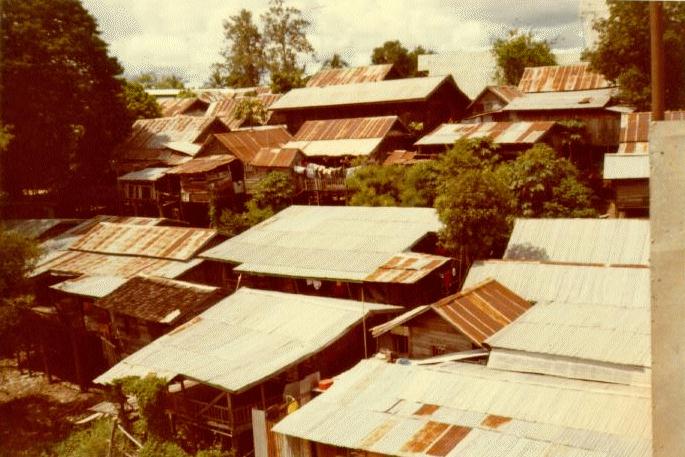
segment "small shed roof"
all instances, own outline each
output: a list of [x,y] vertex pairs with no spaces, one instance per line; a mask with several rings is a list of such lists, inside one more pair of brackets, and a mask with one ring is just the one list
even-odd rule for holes
[[[650,175],[649,153],[608,153],[604,155],[603,175],[604,179],[612,180],[633,179],[648,179]],[[639,143],[630,143],[634,145]],[[648,143],[643,144],[648,145]]]
[[164,176],[170,169],[169,167],[152,167],[136,171],[131,172],[117,178],[119,182],[120,181],[148,181],[153,182],[158,180]]
[[275,126],[266,128],[237,130],[231,132],[213,135],[215,139],[221,143],[228,151],[244,163],[249,163],[261,148],[267,147],[268,148],[279,147],[288,142],[292,137],[288,131],[282,126]]
[[446,145],[453,145],[456,140],[483,137],[487,138],[497,144],[533,144],[542,140],[552,129],[556,123],[552,121],[522,122],[488,122],[468,124],[443,124],[416,142],[415,146]]
[[86,275],[76,278],[67,280],[50,286],[53,289],[69,294],[92,298],[102,298],[113,292],[126,282],[126,278],[118,276],[93,276]]
[[603,89],[616,86],[606,80],[601,74],[591,71],[588,63],[576,64],[578,65],[526,67],[518,85],[520,91],[529,93],[538,92],[581,91],[596,89]]
[[584,90],[561,92],[539,92],[529,93],[515,99],[502,109],[502,111],[560,110],[587,109],[594,109],[603,108],[607,106],[616,92],[615,88],[607,88],[605,89]]
[[482,347],[487,338],[491,336],[517,318],[531,307],[531,303],[517,295],[494,280],[487,280],[480,284],[466,289],[458,293],[444,298],[433,304],[409,311],[386,323],[371,329],[373,336],[377,337],[429,310],[434,311],[457,330],[468,338],[475,344]]
[[626,386],[496,370],[476,364],[448,363],[436,366],[403,365],[368,359],[338,377],[328,390],[279,422],[272,430],[278,433],[310,441],[381,455],[416,457],[456,456],[465,457],[497,456],[538,457],[647,457],[651,455],[651,389],[640,386]]
[[284,147],[284,148],[261,148],[250,162],[250,165],[255,167],[276,168],[291,168],[296,162],[298,155],[301,155],[301,151],[297,149]]
[[196,97],[189,97],[187,98],[167,98],[158,100],[162,113],[162,117],[168,117],[185,114],[193,110],[200,110],[204,112],[208,108],[209,103]]
[[434,209],[428,208],[364,207],[342,206],[291,206],[263,222],[203,253],[201,257],[240,265],[235,270],[267,275],[357,281],[362,281],[400,252],[407,251],[428,233],[438,231],[442,226]]
[[524,219],[518,218],[515,222],[513,231],[503,258],[514,260],[531,260],[588,264],[631,265],[648,265],[650,249],[650,228],[649,219],[585,219],[579,218],[563,219]]
[[412,284],[417,282],[431,273],[441,266],[450,261],[450,258],[446,257],[414,252],[403,252],[395,255],[365,279],[366,282]]
[[144,226],[128,224],[117,224],[101,222],[71,246],[71,250],[94,252],[102,254],[129,255],[174,260],[190,260],[196,253],[207,245],[217,234],[217,230],[181,227]]
[[152,373],[170,379],[179,374],[233,393],[239,393],[278,374],[320,352],[343,336],[367,315],[380,312],[395,312],[398,307],[353,301],[241,288],[187,323],[128,357],[97,378],[95,382],[104,384],[125,376]]
[[137,276],[127,280],[114,291],[96,302],[96,306],[143,320],[166,324],[172,324],[193,314],[203,311],[220,298],[219,289],[215,287],[158,277],[146,276]]
[[630,308],[641,308],[650,301],[650,291],[649,268],[643,267],[612,267],[560,264],[525,261],[503,260],[505,261],[476,261],[470,269],[464,283],[464,287],[470,287],[488,278],[493,278],[525,299],[532,301],[560,301],[564,302],[624,306]]
[[195,158],[190,161],[168,170],[168,174],[182,175],[204,173],[209,172],[215,169],[228,164],[236,159],[234,156],[226,154],[224,155],[214,155],[205,157]]
[[311,76],[307,82],[306,87],[322,87],[334,85],[349,84],[379,81],[385,80],[393,68],[393,64],[382,64],[348,68],[324,69]]
[[451,84],[459,91],[451,76],[441,76],[437,77],[423,77],[340,85],[321,87],[310,87],[294,89],[290,91],[269,108],[276,111],[307,108],[397,102],[423,101],[428,98],[444,84]]

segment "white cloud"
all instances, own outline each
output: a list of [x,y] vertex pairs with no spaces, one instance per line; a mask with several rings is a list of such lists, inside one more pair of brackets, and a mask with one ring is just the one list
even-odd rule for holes
[[[512,27],[533,29],[538,36],[549,39],[557,37],[557,47],[578,47],[582,45],[578,0],[523,0],[504,2],[500,0],[427,0],[421,3],[408,0],[347,0],[338,2],[322,0],[296,0],[288,3],[299,8],[312,24],[308,34],[320,62],[337,51],[352,65],[368,65],[372,49],[385,41],[397,39],[410,48],[419,45],[441,52],[462,48],[480,48],[488,46],[494,37],[501,36]],[[148,70],[173,71],[181,74],[193,85],[199,85],[208,77],[210,65],[217,60],[223,44],[222,21],[245,7],[252,10],[256,20],[267,8],[268,0],[253,0],[248,3],[238,0],[84,0],[84,5],[97,19],[112,53],[117,56],[129,75]],[[320,63],[309,61],[308,70],[315,71]]]

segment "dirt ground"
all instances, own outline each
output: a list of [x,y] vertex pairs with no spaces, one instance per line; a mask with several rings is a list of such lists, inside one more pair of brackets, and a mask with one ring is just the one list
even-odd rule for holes
[[16,367],[16,360],[0,359],[0,457],[39,457],[43,451],[65,438],[73,429],[73,421],[87,415],[87,408],[102,400],[102,394],[98,392],[81,393],[76,385],[66,382],[58,382],[48,383],[43,373],[34,373],[30,376],[25,370],[22,374]]

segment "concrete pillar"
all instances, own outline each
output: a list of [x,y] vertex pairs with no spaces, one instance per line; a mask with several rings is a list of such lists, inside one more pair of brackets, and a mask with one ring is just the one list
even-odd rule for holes
[[685,121],[652,122],[650,129],[650,190],[651,248],[652,376],[652,403],[653,457],[670,457],[682,455],[685,449]]

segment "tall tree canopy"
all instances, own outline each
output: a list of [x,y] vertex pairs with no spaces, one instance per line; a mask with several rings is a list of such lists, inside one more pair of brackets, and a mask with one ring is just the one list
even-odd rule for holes
[[371,59],[372,64],[393,64],[396,72],[400,78],[406,78],[420,76],[424,75],[418,69],[418,56],[421,54],[433,54],[434,52],[419,45],[410,51],[401,44],[397,39],[393,41],[387,41],[381,46],[373,49]]
[[214,65],[212,77],[216,79],[212,86],[253,87],[259,85],[261,78],[265,71],[264,45],[261,34],[257,26],[253,21],[252,13],[243,8],[238,14],[230,17],[223,24],[226,45],[221,54],[223,61]]
[[124,93],[128,110],[130,115],[134,120],[155,118],[163,116],[162,115],[161,109],[154,96],[147,93],[140,83],[126,81],[124,89]]
[[2,158],[3,184],[11,196],[18,196],[28,189],[47,189],[51,191],[98,182],[107,168],[112,147],[129,133],[131,121],[126,107],[121,80],[116,77],[123,71],[116,59],[108,55],[106,43],[101,39],[95,21],[78,0],[3,0],[0,13],[2,61],[0,68],[0,111],[3,123],[11,125],[14,138]]
[[314,50],[306,35],[310,22],[303,18],[300,9],[284,5],[284,0],[270,0],[268,11],[262,15],[263,27],[264,50],[268,69],[271,77],[271,84],[273,92],[286,92],[292,88],[304,86],[304,66],[298,64],[298,56],[314,55]]
[[550,43],[545,40],[536,40],[531,31],[523,32],[517,29],[509,30],[507,37],[497,39],[493,42],[491,51],[496,61],[495,80],[500,84],[517,85],[526,67],[556,65],[556,59],[550,48]]
[[[627,2],[609,1],[609,18],[595,22],[594,27],[599,36],[596,48],[584,51],[583,59],[589,61],[592,68],[611,81],[618,83],[622,102],[634,106],[639,110],[649,110],[651,102],[650,38],[648,2]],[[685,109],[685,24],[685,2],[664,2],[664,33],[663,37],[665,57],[665,103],[667,109]]]

